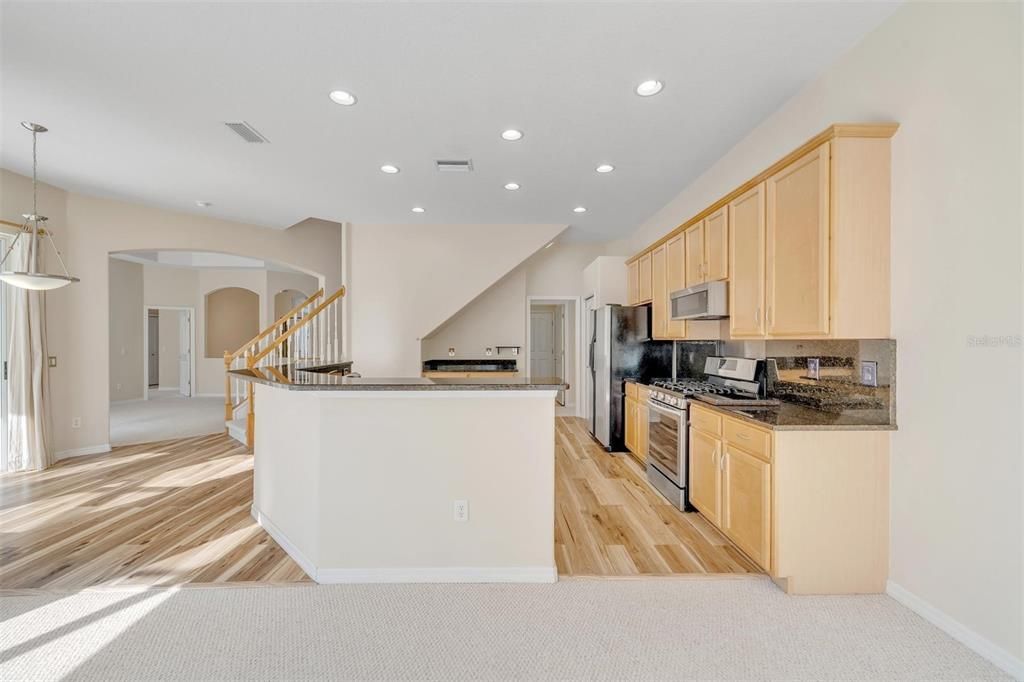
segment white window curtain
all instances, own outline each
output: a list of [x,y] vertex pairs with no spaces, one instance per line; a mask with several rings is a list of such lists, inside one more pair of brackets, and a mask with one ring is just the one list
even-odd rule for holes
[[[45,313],[45,293],[8,286],[6,306],[10,336],[8,363],[8,432],[7,465],[8,471],[26,471],[46,468],[53,463],[49,380],[48,376]],[[10,256],[8,263],[12,270],[29,271],[30,258],[39,261],[39,254],[33,252],[32,241],[26,233],[18,242]]]

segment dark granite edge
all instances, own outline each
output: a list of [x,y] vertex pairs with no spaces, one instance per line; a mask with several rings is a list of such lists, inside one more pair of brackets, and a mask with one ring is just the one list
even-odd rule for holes
[[[406,384],[384,383],[379,384],[365,383],[352,384],[342,383],[286,383],[276,379],[271,379],[252,375],[246,370],[231,370],[230,373],[240,380],[288,390],[303,391],[480,391],[555,391],[569,389],[568,383],[510,383],[504,382],[486,383],[494,380],[482,379],[465,379],[461,380],[451,379],[427,379],[430,383],[414,383]],[[372,381],[371,377],[360,381]],[[441,380],[446,383],[433,383]],[[338,375],[339,380],[344,379]]]

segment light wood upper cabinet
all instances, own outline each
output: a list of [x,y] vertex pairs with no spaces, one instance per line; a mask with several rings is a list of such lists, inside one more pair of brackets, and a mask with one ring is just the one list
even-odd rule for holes
[[685,279],[686,287],[694,286],[705,281],[704,276],[704,223],[702,221],[691,226],[683,233],[685,245]]
[[760,183],[751,190],[730,202],[728,211],[731,236],[729,254],[731,278],[729,287],[730,335],[736,337],[762,337],[765,333],[765,283],[766,239],[764,183]]
[[627,305],[636,305],[640,302],[639,291],[639,260],[631,262],[627,266]]
[[775,336],[823,336],[829,333],[830,283],[830,255],[829,188],[830,166],[829,143],[825,143],[767,179],[766,184],[766,292],[767,334]]
[[700,511],[712,524],[720,525],[721,503],[721,470],[719,464],[721,442],[717,437],[691,427],[689,445],[689,484],[688,493],[690,503]]
[[642,256],[639,260],[639,302],[644,303],[651,301],[653,292],[652,285],[652,256],[650,252]]
[[656,339],[663,339],[667,338],[668,329],[667,325],[669,314],[668,306],[669,302],[666,263],[666,248],[664,245],[655,249],[651,254],[652,292],[652,315],[651,328],[652,336]]
[[729,253],[728,249],[729,237],[729,228],[727,218],[727,210],[724,206],[704,219],[704,281],[715,281],[729,278]]
[[770,568],[771,536],[771,465],[764,461],[726,442],[723,454],[723,485],[721,527],[724,533],[753,560],[763,567]]
[[[686,288],[685,275],[685,258],[684,235],[677,235],[668,241],[665,246],[667,294]],[[666,337],[674,339],[682,339],[686,337],[687,327],[685,320],[670,320],[671,310],[671,302],[667,299],[666,308],[669,318],[666,324],[667,328]]]

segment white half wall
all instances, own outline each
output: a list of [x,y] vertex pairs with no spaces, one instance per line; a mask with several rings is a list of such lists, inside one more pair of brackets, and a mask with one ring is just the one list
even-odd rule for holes
[[[832,123],[894,121],[902,126],[892,141],[892,328],[898,343],[898,431],[892,435],[891,581],[909,604],[923,605],[976,636],[960,638],[999,663],[993,651],[1005,652],[1000,664],[1024,676],[1024,612],[1022,548],[1022,327],[1022,7],[1020,3],[908,3],[636,230],[631,241],[636,252]],[[987,653],[976,641],[990,642]]]
[[349,283],[350,346],[348,355],[354,361],[354,369],[365,376],[418,376],[421,370],[420,340],[568,227],[563,224],[372,224],[356,223],[349,226],[351,256]]

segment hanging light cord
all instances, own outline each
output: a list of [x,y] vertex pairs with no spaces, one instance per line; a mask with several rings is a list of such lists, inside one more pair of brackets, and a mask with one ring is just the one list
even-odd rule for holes
[[[38,130],[32,129],[32,173],[33,205],[31,217],[27,218],[23,226],[7,249],[0,263],[0,269],[5,264],[21,236],[26,232],[32,231],[33,241],[28,266],[30,272],[35,273],[37,268],[36,262],[39,256],[38,251],[38,238],[41,231],[48,239],[57,257],[59,263],[66,277],[71,276],[64,262],[60,251],[53,239],[52,231],[42,230],[39,226],[39,218],[37,202],[37,140]],[[30,231],[29,222],[35,223]]]

